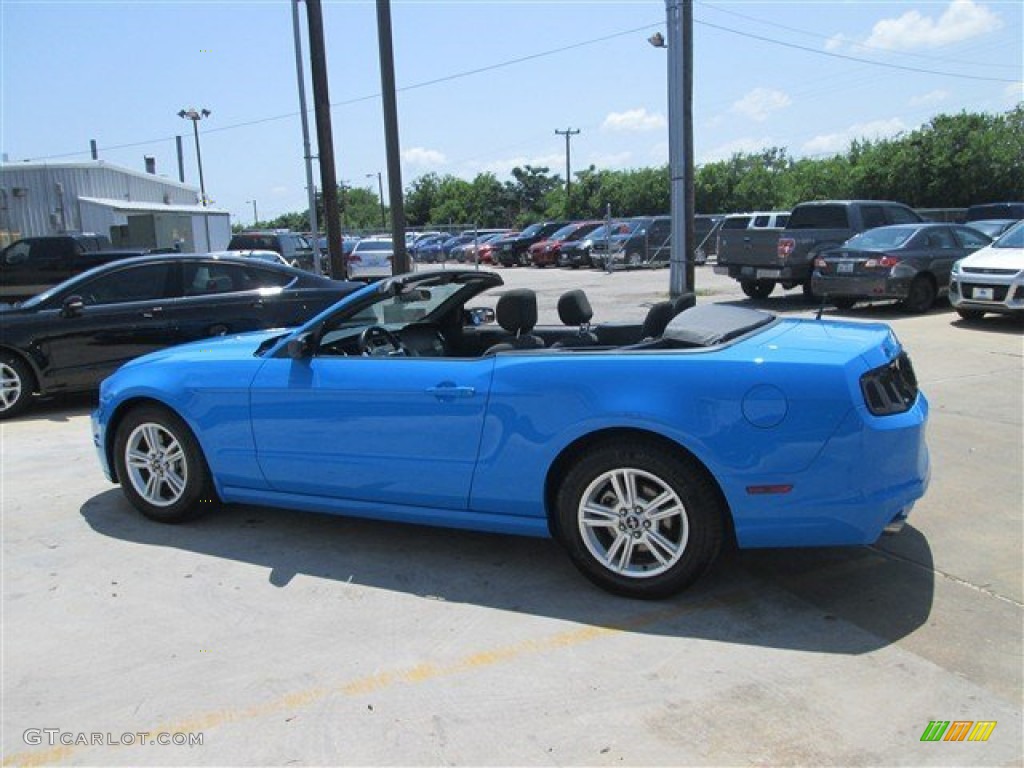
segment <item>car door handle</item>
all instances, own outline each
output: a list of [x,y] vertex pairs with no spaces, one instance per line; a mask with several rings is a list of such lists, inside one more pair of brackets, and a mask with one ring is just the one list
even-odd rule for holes
[[466,398],[474,396],[476,388],[463,386],[459,386],[449,383],[443,383],[426,389],[427,393],[433,395],[440,400],[452,400],[458,398]]
[[163,312],[163,307],[155,307],[141,312],[141,316],[146,319],[152,319],[159,314]]

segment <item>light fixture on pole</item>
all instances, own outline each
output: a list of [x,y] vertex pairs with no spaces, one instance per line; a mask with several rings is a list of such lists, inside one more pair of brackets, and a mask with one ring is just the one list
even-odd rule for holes
[[378,181],[378,189],[380,206],[382,223],[382,227],[386,227],[387,225],[384,200],[383,196],[382,177],[382,172],[379,171],[375,173],[366,174],[366,178],[376,177]]
[[210,116],[211,112],[206,109],[196,110],[194,107],[187,110],[179,110],[178,116],[192,121],[194,130],[199,178],[200,182],[201,200],[203,206],[207,206],[207,199],[204,180],[198,126],[200,120]]
[[254,199],[250,201],[245,201],[252,204],[253,210],[254,228],[258,222],[257,207],[257,201]]

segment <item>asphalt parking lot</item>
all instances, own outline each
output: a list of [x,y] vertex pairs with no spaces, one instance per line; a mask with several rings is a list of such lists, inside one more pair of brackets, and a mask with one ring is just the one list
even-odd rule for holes
[[[1022,325],[1002,317],[967,326],[945,305],[915,317],[878,304],[825,316],[891,323],[908,349],[931,407],[932,484],[902,533],[868,548],[729,552],[695,588],[665,603],[643,603],[612,597],[588,585],[553,542],[397,525],[252,507],[230,507],[181,527],[159,526],[140,517],[101,473],[90,442],[88,397],[55,399],[0,427],[3,581],[2,763],[118,765],[1020,765],[1022,761],[1022,649],[1024,609],[1022,491]],[[554,305],[563,291],[583,287],[595,309],[595,320],[636,320],[667,293],[668,271],[625,273],[522,269],[501,271],[509,286],[537,289],[543,322],[557,322]],[[933,720],[996,722],[985,742],[921,742],[923,731]],[[703,266],[696,271],[699,301],[742,302],[736,284]],[[794,292],[776,294],[759,305],[786,314],[812,314]],[[200,735],[202,744],[149,744],[164,733]]]

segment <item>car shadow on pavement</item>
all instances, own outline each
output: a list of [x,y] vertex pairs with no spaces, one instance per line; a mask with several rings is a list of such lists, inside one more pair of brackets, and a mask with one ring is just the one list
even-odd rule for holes
[[709,573],[687,591],[661,603],[616,598],[593,587],[577,572],[557,542],[547,540],[399,524],[251,506],[228,505],[185,525],[161,525],[141,517],[116,488],[91,498],[80,510],[88,525],[103,536],[148,547],[171,548],[267,568],[269,583],[285,589],[297,574],[348,584],[565,620],[604,628],[788,649],[858,655],[895,643],[927,622],[932,606],[934,582],[931,552],[923,535],[909,526],[899,537],[904,544],[898,555],[878,547],[743,551],[728,548]]
[[97,400],[95,392],[79,392],[73,393],[53,395],[36,398],[23,414],[3,420],[6,425],[20,422],[45,420],[53,422],[66,422],[75,416],[86,415],[96,408]]

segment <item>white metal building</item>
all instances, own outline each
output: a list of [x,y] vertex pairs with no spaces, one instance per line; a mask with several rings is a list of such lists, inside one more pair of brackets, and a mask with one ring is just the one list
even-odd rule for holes
[[79,232],[90,232],[107,235],[115,248],[176,248],[188,252],[224,250],[230,239],[230,220],[228,211],[201,206],[197,188],[155,174],[124,168],[99,160],[73,163],[11,163],[0,165],[0,245],[24,237]]

